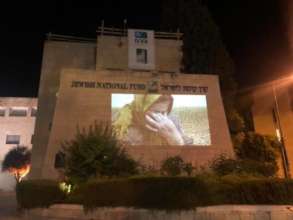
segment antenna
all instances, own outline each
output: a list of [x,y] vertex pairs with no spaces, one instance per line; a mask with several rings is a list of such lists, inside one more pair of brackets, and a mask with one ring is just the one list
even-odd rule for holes
[[104,31],[104,20],[102,20],[101,23],[101,34],[103,37]]
[[124,19],[123,22],[123,35],[126,36],[127,34],[127,19]]

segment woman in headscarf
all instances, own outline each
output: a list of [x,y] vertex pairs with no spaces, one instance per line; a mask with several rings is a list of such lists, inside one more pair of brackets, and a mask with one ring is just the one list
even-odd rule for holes
[[188,139],[183,136],[183,133],[178,121],[173,117],[169,115],[173,106],[173,97],[170,95],[140,94],[136,94],[132,103],[125,105],[119,112],[113,123],[114,129],[118,138],[123,141],[132,145],[182,145],[187,144]]

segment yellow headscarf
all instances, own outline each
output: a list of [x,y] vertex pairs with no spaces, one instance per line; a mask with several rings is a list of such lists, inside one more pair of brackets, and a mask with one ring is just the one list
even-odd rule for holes
[[132,103],[128,104],[121,109],[118,114],[116,119],[113,123],[113,127],[116,135],[119,139],[123,139],[123,137],[128,134],[127,133],[128,129],[133,121],[133,118],[134,114],[142,116],[141,120],[144,120],[144,116],[147,111],[161,96],[162,95],[152,94],[145,94],[147,95],[140,94],[136,94],[135,96],[134,94],[134,99]]

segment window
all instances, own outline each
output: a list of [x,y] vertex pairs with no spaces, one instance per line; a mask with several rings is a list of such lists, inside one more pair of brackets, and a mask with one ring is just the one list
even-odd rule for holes
[[33,144],[34,138],[34,133],[31,137],[31,144]]
[[19,107],[12,107],[14,108],[10,108],[9,112],[9,116],[12,116],[23,117],[27,116],[27,108]]
[[65,154],[63,152],[59,151],[55,156],[55,159],[54,166],[56,169],[60,168],[64,168],[65,166]]
[[147,32],[141,31],[135,31],[135,38],[141,38],[146,39],[147,37]]
[[5,115],[5,108],[0,107],[0,117],[4,117]]
[[19,145],[20,143],[20,135],[7,135],[6,138],[6,144],[12,144]]
[[147,62],[147,50],[145,49],[136,49],[136,59],[137,63],[141,63],[146,64]]
[[35,107],[34,106],[31,110],[31,117],[36,117],[37,113],[37,108]]

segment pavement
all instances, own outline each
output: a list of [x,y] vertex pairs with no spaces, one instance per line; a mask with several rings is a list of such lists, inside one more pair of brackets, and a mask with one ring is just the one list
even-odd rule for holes
[[18,213],[17,210],[17,204],[16,199],[15,192],[6,192],[0,191],[0,220],[20,220],[21,218]]

